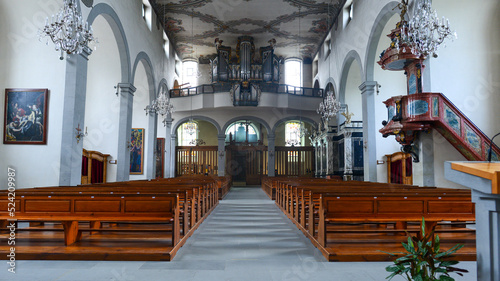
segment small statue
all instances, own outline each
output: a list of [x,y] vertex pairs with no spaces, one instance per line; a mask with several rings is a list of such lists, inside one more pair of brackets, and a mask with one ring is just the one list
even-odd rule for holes
[[397,6],[397,8],[401,9],[400,18],[401,16],[401,22],[403,22],[405,21],[405,17],[407,13],[408,10],[409,0],[401,0],[401,4],[400,2]]
[[214,43],[215,43],[216,48],[217,50],[222,46],[223,40],[221,40],[218,38],[216,38]]
[[355,113],[350,113],[347,111],[348,112],[343,112],[341,113],[346,119],[345,123],[348,124],[352,123],[351,122],[351,119],[354,114]]

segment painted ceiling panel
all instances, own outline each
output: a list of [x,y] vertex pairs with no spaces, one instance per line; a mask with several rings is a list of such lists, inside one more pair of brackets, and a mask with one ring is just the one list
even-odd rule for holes
[[271,39],[276,39],[276,54],[285,58],[290,57],[310,57],[314,55],[331,25],[335,22],[345,3],[345,0],[207,0],[150,0],[152,5],[175,48],[177,52],[183,59],[187,58],[213,55],[216,51],[214,42],[216,38],[223,40],[223,45],[236,48],[238,37],[246,35],[253,37],[256,48],[268,46]]

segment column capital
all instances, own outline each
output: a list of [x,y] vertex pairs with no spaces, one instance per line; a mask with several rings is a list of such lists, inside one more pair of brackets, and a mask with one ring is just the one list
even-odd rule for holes
[[218,134],[217,137],[219,141],[222,140],[226,141],[225,140],[226,136],[225,134]]
[[129,83],[118,83],[117,87],[119,88],[117,89],[119,93],[127,93],[133,96],[136,90],[137,90],[135,86],[133,84]]
[[82,51],[79,55],[81,56],[88,61],[89,59],[89,57],[92,53],[93,52],[91,48],[87,46],[85,46],[82,49]]
[[275,136],[276,138],[275,134],[268,134],[267,138],[269,139],[267,140],[275,140]]
[[377,84],[378,84],[377,81],[365,81],[359,86],[359,90],[363,91],[362,92],[362,94],[368,91],[373,91]]

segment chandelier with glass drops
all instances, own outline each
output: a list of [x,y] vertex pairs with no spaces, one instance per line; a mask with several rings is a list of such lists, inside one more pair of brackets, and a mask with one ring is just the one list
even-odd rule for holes
[[184,128],[185,132],[191,135],[195,134],[198,130],[198,122],[196,122],[193,118],[192,99],[193,99],[191,95],[190,99],[191,105],[191,116],[188,121],[184,124]]
[[[340,101],[336,99],[332,88],[326,87],[329,88],[326,94],[327,94],[323,101],[319,104],[319,109],[318,107],[317,112],[325,122],[326,123],[340,111],[341,107]],[[329,4],[331,3],[328,3],[328,13],[327,24],[328,28],[330,28],[329,17],[330,14],[329,9]],[[328,64],[329,62],[328,68],[329,78],[330,76],[331,62],[331,58],[328,58]]]
[[[421,0],[418,4],[414,15],[407,25],[403,25],[401,33],[401,41],[396,45],[399,50],[399,44],[408,46],[412,54],[425,58],[430,55],[437,57],[437,51],[447,38],[451,39],[452,41],[457,38],[457,34],[449,28],[449,20],[444,17],[440,20],[435,10],[432,10],[431,1],[429,0]],[[406,52],[406,48],[403,46],[403,52]]]
[[340,103],[335,97],[334,92],[330,89],[327,93],[327,95],[325,99],[321,102],[317,111],[318,114],[321,115],[322,119],[326,120],[327,122],[339,112],[341,108],[341,104]]
[[147,116],[149,112],[150,113],[155,114],[153,113],[159,114],[163,117],[163,121],[165,127],[166,126],[167,120],[166,115],[170,114],[171,115],[174,111],[174,106],[171,104],[170,99],[167,94],[165,87],[162,87],[159,96],[155,99],[151,105],[146,106],[145,110]]
[[[85,46],[94,45],[98,43],[97,39],[93,35],[93,28],[83,19],[81,14],[78,10],[76,0],[64,0],[64,5],[57,15],[52,15],[51,21],[47,16],[45,27],[41,30],[39,30],[39,36],[40,40],[44,37],[50,37],[55,46],[55,50],[61,52],[60,60],[64,60],[64,54],[70,55],[75,54],[81,54]],[[48,38],[46,43],[48,46]]]

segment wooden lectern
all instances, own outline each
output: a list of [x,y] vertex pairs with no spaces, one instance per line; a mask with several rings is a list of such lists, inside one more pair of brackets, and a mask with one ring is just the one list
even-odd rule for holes
[[477,260],[477,280],[486,281],[496,281],[500,280],[500,183],[500,162],[472,162],[445,162],[445,176],[447,180],[469,187],[472,191],[472,200],[475,204],[476,212],[476,238]]

